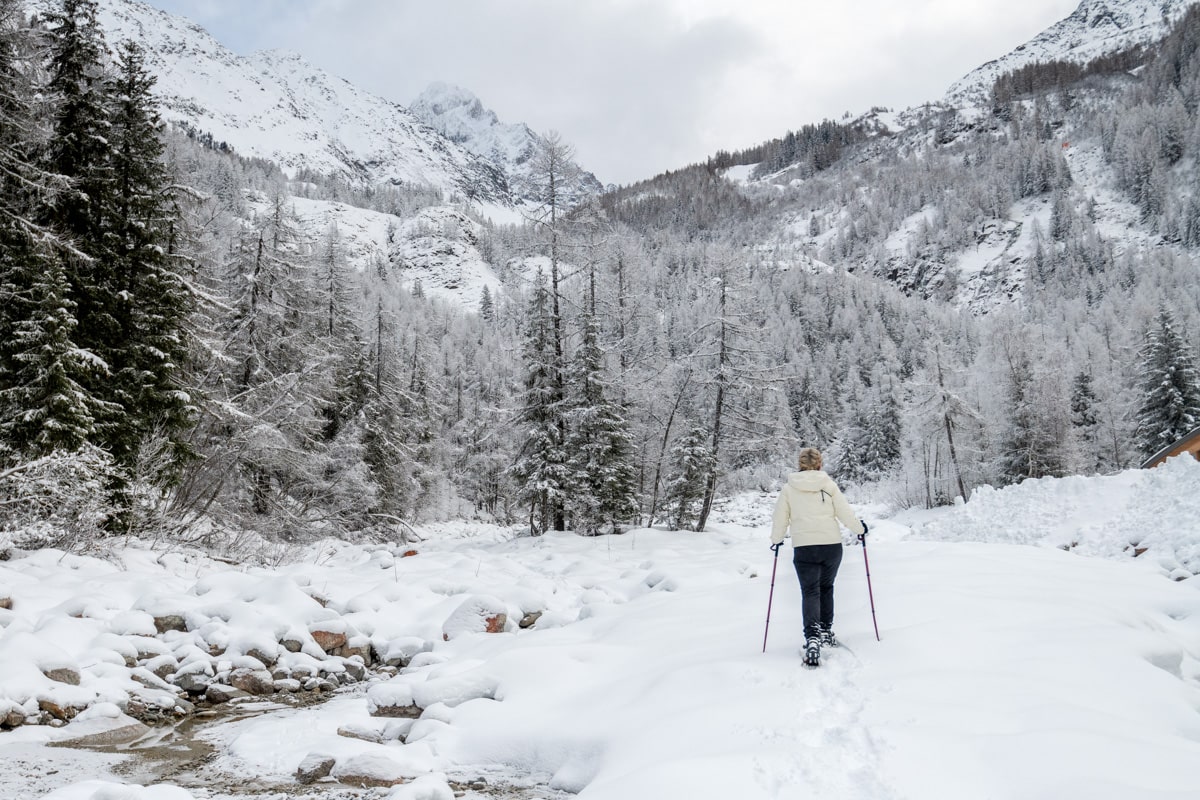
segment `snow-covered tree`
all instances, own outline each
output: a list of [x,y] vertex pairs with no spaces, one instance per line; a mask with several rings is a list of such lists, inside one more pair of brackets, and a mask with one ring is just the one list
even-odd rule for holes
[[1197,372],[1194,356],[1183,335],[1176,331],[1174,316],[1166,308],[1161,308],[1145,336],[1144,345],[1139,354],[1141,368],[1140,377],[1141,402],[1137,411],[1137,431],[1139,450],[1147,458],[1200,426],[1200,376]]

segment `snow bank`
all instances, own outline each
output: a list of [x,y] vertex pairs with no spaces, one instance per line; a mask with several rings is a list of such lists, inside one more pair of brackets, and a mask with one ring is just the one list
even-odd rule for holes
[[913,537],[939,541],[996,542],[1054,547],[1090,556],[1121,559],[1142,558],[1173,578],[1182,579],[1200,574],[1200,462],[1186,456],[1174,458],[1154,470],[1131,470],[1107,477],[1075,477],[1028,480],[1007,488],[977,487],[969,501],[914,528]]

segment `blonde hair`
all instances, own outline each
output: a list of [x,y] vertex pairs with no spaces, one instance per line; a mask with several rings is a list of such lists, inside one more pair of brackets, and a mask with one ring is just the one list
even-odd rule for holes
[[798,459],[798,468],[803,471],[810,470],[820,470],[822,467],[822,455],[816,448],[806,447],[800,451]]

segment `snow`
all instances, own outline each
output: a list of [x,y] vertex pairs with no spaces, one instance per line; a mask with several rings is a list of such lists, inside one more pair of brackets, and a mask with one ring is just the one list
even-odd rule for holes
[[[365,91],[310,64],[294,53],[279,51],[258,52],[246,57],[233,53],[196,24],[134,0],[100,0],[99,18],[110,47],[130,38],[145,46],[147,66],[157,79],[155,90],[164,120],[183,123],[233,147],[241,155],[272,160],[293,177],[301,168],[340,175],[351,181],[367,183],[399,182],[424,185],[507,203],[509,197],[490,164],[425,125],[407,109]],[[34,8],[49,5],[49,0],[28,0]]]
[[1082,0],[1078,8],[1067,17],[1001,57],[985,63],[954,83],[947,92],[945,101],[956,106],[983,106],[988,102],[990,90],[999,76],[1027,65],[1060,60],[1075,63],[1086,63],[1103,55],[1114,53],[1134,46],[1160,40],[1170,28],[1197,0],[1123,0],[1119,4],[1104,0]]
[[[407,781],[384,791],[389,798],[441,800],[474,776],[533,787],[530,797],[566,792],[591,800],[660,796],[697,798],[808,796],[878,798],[1195,797],[1200,745],[1200,579],[1200,462],[1175,458],[1159,469],[1098,477],[1036,480],[1003,489],[979,488],[966,504],[929,511],[859,507],[872,526],[868,554],[881,641],[875,640],[861,547],[848,546],[837,586],[837,632],[845,646],[827,652],[819,670],[802,667],[799,592],[789,563],[772,563],[767,528],[773,494],[743,495],[722,504],[706,534],[639,529],[620,536],[584,538],[565,533],[527,539],[500,528],[459,523],[420,530],[420,554],[399,558],[409,546],[322,542],[275,567],[232,566],[186,551],[165,555],[133,540],[107,561],[40,551],[0,563],[0,583],[14,605],[0,622],[0,707],[36,711],[38,699],[65,699],[89,705],[72,723],[56,728],[28,724],[0,735],[0,758],[69,763],[71,750],[47,750],[39,743],[72,737],[87,725],[121,723],[122,698],[138,688],[118,652],[171,657],[217,674],[253,643],[262,648],[315,626],[352,633],[400,666],[397,675],[377,674],[314,706],[261,705],[259,713],[206,728],[201,735],[217,749],[211,770],[288,785],[300,763],[318,754],[335,760],[333,776]],[[209,796],[196,787],[118,786],[107,762],[92,774],[42,772],[39,795],[70,800],[176,800]],[[280,663],[346,669],[341,656],[310,649],[280,655]],[[190,630],[148,635],[143,616],[183,610]],[[81,671],[79,687],[49,681],[41,669],[65,663]],[[29,796],[19,770],[0,777],[0,796]],[[415,705],[423,709],[416,720],[371,716],[380,707]],[[487,634],[474,622],[494,613],[508,613],[504,631]],[[761,652],[772,568],[777,568],[766,653]],[[519,629],[514,621],[532,609],[545,612],[531,628]]]

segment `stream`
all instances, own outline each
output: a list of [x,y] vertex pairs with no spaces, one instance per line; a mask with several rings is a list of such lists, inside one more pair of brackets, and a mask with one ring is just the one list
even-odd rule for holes
[[[285,694],[286,702],[260,700],[225,704],[202,710],[174,724],[152,728],[151,732],[128,744],[87,747],[24,745],[0,750],[0,760],[6,761],[6,770],[24,769],[21,794],[7,794],[12,783],[0,780],[0,800],[31,800],[78,781],[97,778],[139,785],[170,784],[184,788],[201,800],[364,800],[387,797],[392,788],[359,788],[324,779],[308,786],[276,775],[263,778],[231,773],[219,766],[221,730],[243,721],[315,705],[356,690],[352,689],[311,699]],[[447,775],[455,796],[467,800],[558,800],[572,796],[547,787],[544,776],[539,780],[523,777],[503,768],[484,767]]]

